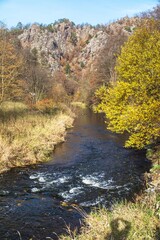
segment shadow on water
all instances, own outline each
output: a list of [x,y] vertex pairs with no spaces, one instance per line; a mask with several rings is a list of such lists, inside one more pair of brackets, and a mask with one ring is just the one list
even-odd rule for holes
[[[81,207],[88,212],[92,207],[100,205],[110,207],[115,201],[119,201],[123,199],[132,199],[135,193],[138,193],[143,188],[143,174],[150,169],[150,163],[146,161],[144,152],[131,150],[123,148],[125,137],[107,131],[102,116],[94,114],[90,111],[82,111],[78,118],[76,119],[74,128],[68,132],[65,143],[56,148],[52,159],[49,163],[23,168],[16,168],[7,173],[0,175],[0,232],[1,240],[15,240],[19,239],[19,234],[23,240],[27,240],[31,238],[33,240],[58,239],[57,235],[66,233],[66,225],[70,226],[72,230],[79,227],[83,217],[76,209]],[[119,219],[112,223],[112,228],[116,229],[118,225]],[[126,227],[125,231],[120,234],[127,234],[129,227],[129,223],[125,222]]]

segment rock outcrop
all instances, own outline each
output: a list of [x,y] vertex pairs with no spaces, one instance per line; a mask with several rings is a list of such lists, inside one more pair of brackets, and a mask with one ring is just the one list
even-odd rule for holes
[[[46,27],[34,24],[28,29],[23,32],[19,37],[20,42],[24,48],[36,49],[38,58],[40,63],[48,66],[52,74],[58,70],[63,69],[68,61],[71,65],[73,73],[76,67],[82,68],[90,66],[106,43],[110,33],[115,34],[118,30],[123,28],[127,35],[128,33],[125,27],[128,19],[123,21],[123,25],[121,22],[117,22],[105,27],[106,26],[93,27],[89,25],[80,25],[76,26],[73,22],[67,21],[62,22],[58,22],[55,24],[51,24]],[[130,19],[128,25],[130,24],[133,27],[135,20],[132,24]],[[127,28],[131,31],[132,28],[130,27]]]

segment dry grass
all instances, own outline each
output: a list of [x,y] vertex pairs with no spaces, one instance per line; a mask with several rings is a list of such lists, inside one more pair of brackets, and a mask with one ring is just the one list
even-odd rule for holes
[[67,115],[60,112],[58,114],[54,115],[36,113],[32,112],[28,112],[27,108],[24,104],[18,103],[5,103],[0,109],[1,112],[0,117],[0,172],[1,172],[15,166],[22,166],[48,160],[50,156],[54,149],[55,145],[59,143],[64,141],[64,137],[66,133],[66,128],[70,128],[73,122],[73,118]]
[[139,203],[133,204],[135,203],[124,203],[122,204],[117,204],[112,212],[110,212],[106,209],[101,209],[92,211],[88,216],[85,221],[86,221],[86,225],[81,229],[81,234],[77,235],[74,233],[69,232],[69,236],[63,236],[59,238],[62,240],[120,240],[158,240],[160,236],[160,224],[159,220],[155,215],[153,209],[149,207]]
[[[81,227],[80,234],[75,233],[77,232],[71,232],[69,228],[67,228],[68,232],[68,236],[62,236],[58,239],[63,240],[160,240],[160,184],[159,186],[160,180],[159,170],[158,168],[157,172],[151,173],[150,178],[152,178],[152,182],[148,182],[149,185],[145,192],[140,196],[137,196],[134,203],[128,202],[118,203],[114,206],[112,212],[104,208],[95,209],[88,215],[83,214],[85,220],[85,224]],[[158,181],[158,184],[154,185],[154,180],[155,176]]]
[[81,102],[72,102],[71,105],[75,107],[78,107],[82,109],[86,109],[86,107],[87,107],[85,103]]

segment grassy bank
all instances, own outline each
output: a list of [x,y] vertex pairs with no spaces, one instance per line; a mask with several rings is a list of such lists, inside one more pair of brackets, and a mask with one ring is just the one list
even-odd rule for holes
[[68,231],[69,236],[63,236],[59,238],[62,240],[122,240],[160,240],[160,213],[158,210],[158,205],[160,201],[160,195],[155,196],[150,196],[146,202],[142,200],[135,203],[123,203],[115,205],[113,211],[109,211],[106,209],[93,210],[85,219],[85,225],[81,227],[81,232],[79,235],[74,232]]
[[75,232],[71,232],[68,227],[68,236],[61,236],[60,239],[63,240],[138,240],[160,240],[160,167],[159,163],[160,149],[158,149],[149,154],[154,159],[154,163],[150,173],[146,174],[147,188],[144,193],[140,196],[136,197],[134,202],[125,202],[114,205],[112,212],[104,208],[97,209],[93,209],[89,215],[84,214],[85,218],[84,224],[81,229],[79,235]]
[[62,240],[103,240],[133,240],[158,240],[160,236],[160,224],[158,218],[155,214],[155,211],[153,207],[149,207],[139,203],[128,203],[124,204],[119,204],[114,207],[114,211],[110,212],[105,209],[94,210],[86,219],[86,226],[82,227],[80,236],[72,232],[69,236],[65,236],[60,238]]
[[66,129],[71,127],[74,119],[70,116],[60,111],[50,114],[46,114],[36,111],[32,111],[27,108],[27,106],[21,103],[4,103],[0,108],[0,172],[4,171],[16,166],[23,166],[31,164],[34,164],[38,162],[47,161],[50,157],[55,147],[58,143],[63,142],[66,133]]
[[75,107],[78,107],[82,109],[86,109],[87,107],[87,105],[85,103],[81,102],[72,102],[71,105]]

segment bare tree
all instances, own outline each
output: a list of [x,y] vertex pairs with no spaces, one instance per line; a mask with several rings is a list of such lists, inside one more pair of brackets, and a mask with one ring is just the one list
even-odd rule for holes
[[49,73],[46,69],[41,66],[40,65],[37,61],[36,55],[36,51],[32,52],[28,49],[26,50],[25,50],[23,54],[24,58],[24,65],[23,72],[23,76],[25,80],[26,86],[26,95],[27,95],[30,100],[31,98],[32,103],[35,103],[40,100],[46,97],[48,97],[51,87],[51,83]]

